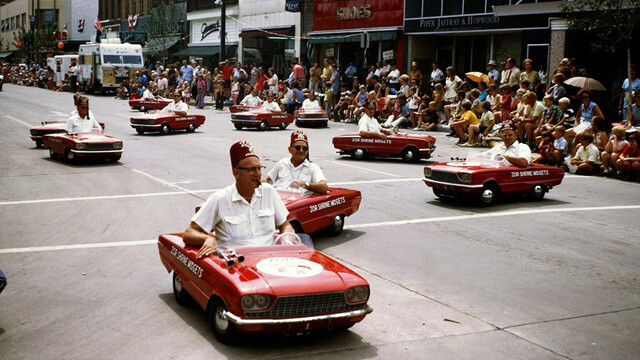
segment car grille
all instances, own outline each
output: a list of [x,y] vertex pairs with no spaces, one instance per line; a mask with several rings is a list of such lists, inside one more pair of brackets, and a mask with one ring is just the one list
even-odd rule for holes
[[107,143],[103,144],[97,143],[95,144],[87,144],[87,146],[86,150],[89,151],[99,151],[110,150],[114,150],[114,143]]
[[429,179],[436,181],[449,183],[462,184],[456,173],[447,172],[441,171],[437,171],[433,170],[432,175]]
[[338,292],[334,293],[325,293],[278,297],[271,309],[261,312],[245,312],[246,318],[264,318],[281,317],[304,316],[322,313],[328,313],[340,311],[347,311],[355,309],[362,308],[364,304],[351,305],[346,303],[343,292]]
[[254,120],[256,119],[255,115],[243,115],[233,114],[232,117],[232,119],[243,120]]
[[130,120],[131,124],[150,125],[156,124],[155,123],[155,119],[143,119],[131,118]]
[[39,135],[38,134],[38,130],[34,129],[31,129],[30,131],[30,135],[35,136]]

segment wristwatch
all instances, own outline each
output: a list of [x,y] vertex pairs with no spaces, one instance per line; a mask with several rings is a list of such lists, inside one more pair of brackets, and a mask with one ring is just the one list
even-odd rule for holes
[[311,184],[307,181],[305,181],[304,185],[305,183],[305,188],[308,189],[310,185]]

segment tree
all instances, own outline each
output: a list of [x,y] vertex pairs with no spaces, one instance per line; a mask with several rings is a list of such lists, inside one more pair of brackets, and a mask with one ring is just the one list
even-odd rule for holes
[[164,58],[168,58],[168,49],[172,39],[181,34],[181,26],[183,22],[184,13],[181,7],[177,6],[170,0],[155,0],[154,5],[150,12],[148,20],[142,27],[148,33],[149,42],[160,48]]
[[[626,46],[627,54],[627,66],[628,78],[631,79],[631,50],[632,38],[640,29],[640,0],[563,0],[560,7],[568,22],[569,28],[583,31],[594,37],[594,46],[611,53],[620,46]],[[627,104],[631,105],[631,92],[627,92]]]

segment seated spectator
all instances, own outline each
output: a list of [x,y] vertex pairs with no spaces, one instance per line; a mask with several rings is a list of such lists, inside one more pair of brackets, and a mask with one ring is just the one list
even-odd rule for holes
[[552,160],[549,156],[549,151],[552,147],[553,137],[549,131],[544,131],[540,134],[540,138],[537,147],[540,156],[533,160],[532,159],[532,163],[546,164],[550,164]]
[[[487,101],[483,101],[481,105],[482,113],[480,121],[477,125],[472,125],[474,124],[468,126],[468,145],[466,146],[471,146],[479,144],[483,142],[484,137],[488,136],[489,133],[495,124],[495,119],[492,111],[491,110],[491,104]],[[476,140],[476,135],[478,137]]]
[[612,130],[612,134],[604,149],[601,153],[602,166],[603,170],[602,175],[607,176],[616,172],[615,165],[620,155],[629,144],[629,142],[625,139],[626,135],[624,126],[619,125],[614,127]]
[[633,127],[637,127],[636,128],[640,127],[640,89],[636,89],[638,90],[633,91],[633,99],[634,101],[628,111],[628,115],[626,125],[627,130]]
[[629,180],[633,179],[638,180],[640,175],[640,148],[638,145],[638,135],[636,134],[630,136],[628,140],[629,144],[623,151],[616,162],[616,169],[621,173],[620,177],[625,180]]
[[[452,130],[456,133],[459,138],[458,145],[467,146],[471,146],[469,137],[465,135],[469,126],[472,125],[478,125],[479,123],[478,119],[474,112],[471,109],[472,105],[470,101],[466,100],[461,103],[463,111],[461,118],[452,122],[450,126]],[[469,144],[462,145],[466,143]]]
[[565,129],[569,129],[573,127],[575,123],[575,114],[574,110],[570,106],[570,98],[564,97],[558,100],[558,106],[561,113],[561,120],[559,120],[559,123],[564,126]]
[[554,104],[554,100],[552,95],[546,95],[544,98],[545,110],[544,110],[542,119],[539,126],[534,133],[534,136],[538,136],[544,131],[550,132],[554,130],[560,120],[562,113],[559,107]]
[[292,114],[296,111],[295,110],[301,106],[304,100],[304,94],[299,85],[298,82],[293,82],[292,89],[291,91],[293,95],[290,101],[287,105],[287,113]]
[[582,175],[594,175],[599,173],[601,168],[601,163],[600,152],[593,143],[594,138],[592,133],[586,132],[581,137],[579,141],[580,143],[570,164],[575,168],[575,173]]
[[465,98],[464,92],[460,91],[456,93],[456,98],[449,104],[444,106],[444,112],[446,120],[450,123],[456,121],[460,119],[460,117],[463,113],[461,105]]
[[576,147],[582,134],[588,131],[591,131],[591,121],[594,116],[598,116],[604,119],[604,115],[596,103],[591,101],[590,91],[586,90],[581,90],[578,95],[582,102],[576,115],[576,125],[565,133],[565,136],[569,142],[570,146]]
[[399,94],[394,104],[393,108],[392,113],[387,119],[383,125],[383,127],[391,128],[394,133],[398,133],[397,128],[406,121],[409,121],[409,105],[406,100],[407,100],[404,94]]
[[553,135],[554,135],[554,139],[552,144],[547,150],[547,155],[546,157],[550,160],[550,164],[558,165],[562,165],[564,160],[569,154],[569,147],[567,142],[564,137],[565,129],[563,125],[559,125],[555,127]]
[[609,137],[607,133],[606,128],[605,120],[597,115],[592,118],[591,131],[592,135],[593,133],[594,138],[593,143],[600,151],[604,151],[606,145],[609,140]]

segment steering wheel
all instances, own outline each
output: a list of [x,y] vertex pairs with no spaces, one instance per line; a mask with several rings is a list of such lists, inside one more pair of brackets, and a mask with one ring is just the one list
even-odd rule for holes
[[280,234],[276,237],[274,241],[274,245],[291,245],[301,243],[301,239],[300,238],[297,234],[289,232],[288,232]]

